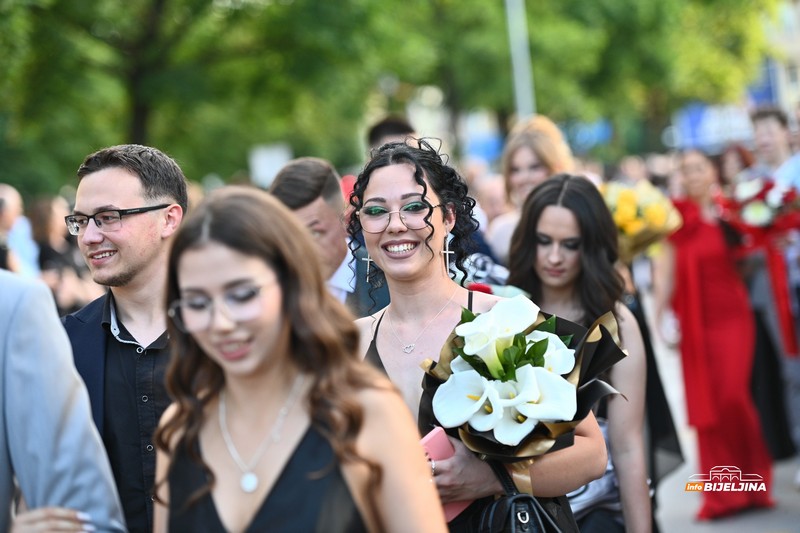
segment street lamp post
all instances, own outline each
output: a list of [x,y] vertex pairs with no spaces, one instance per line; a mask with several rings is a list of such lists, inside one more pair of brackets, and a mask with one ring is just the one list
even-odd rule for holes
[[525,6],[525,0],[505,0],[509,40],[512,65],[512,71],[517,118],[518,121],[533,115],[536,111],[533,78],[531,67],[530,47]]

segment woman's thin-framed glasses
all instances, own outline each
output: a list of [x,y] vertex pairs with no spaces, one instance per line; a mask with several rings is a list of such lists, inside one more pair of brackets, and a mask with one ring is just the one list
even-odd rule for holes
[[90,220],[93,220],[98,228],[102,231],[107,232],[111,232],[119,230],[122,224],[121,221],[122,217],[167,208],[173,204],[159,204],[159,205],[117,210],[106,210],[98,212],[92,215],[76,214],[65,216],[65,222],[70,234],[76,237],[85,230]]
[[410,230],[418,230],[426,227],[428,218],[434,208],[442,207],[442,204],[432,205],[422,200],[418,200],[406,204],[399,209],[394,211],[389,211],[386,207],[379,205],[370,205],[362,208],[356,212],[361,223],[362,230],[368,233],[381,233],[387,229],[391,219],[391,215],[397,213],[402,223]]
[[227,318],[236,323],[244,323],[255,319],[262,313],[262,290],[269,285],[274,285],[276,281],[269,283],[260,284],[250,283],[239,285],[227,290],[220,296],[214,297],[201,293],[192,294],[173,301],[168,307],[167,315],[181,331],[188,333],[195,333],[208,330],[211,326],[216,312],[217,304]]

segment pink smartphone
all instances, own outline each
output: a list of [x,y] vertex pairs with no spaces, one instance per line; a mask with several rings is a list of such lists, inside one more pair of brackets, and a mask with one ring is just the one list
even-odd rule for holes
[[[443,428],[437,426],[420,440],[429,457],[437,461],[451,457],[455,452],[454,448]],[[446,503],[443,508],[446,519],[449,522],[470,505],[475,500],[466,500]]]

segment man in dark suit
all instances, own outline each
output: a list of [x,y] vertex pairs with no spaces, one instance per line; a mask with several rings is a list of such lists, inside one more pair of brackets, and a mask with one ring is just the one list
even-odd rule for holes
[[340,177],[331,164],[323,159],[304,157],[289,162],[277,173],[269,191],[294,212],[314,236],[322,258],[324,274],[331,292],[347,305],[357,318],[369,315],[388,305],[389,295],[385,285],[373,288],[367,281],[367,273],[370,263],[364,247],[357,247],[356,252],[351,252],[344,222],[345,203],[340,186]]
[[177,163],[158,149],[136,145],[122,145],[103,149],[88,156],[78,170],[78,186],[73,214],[65,218],[69,231],[77,237],[80,250],[89,267],[94,281],[109,288],[106,294],[63,320],[72,345],[76,366],[88,388],[93,416],[107,450],[130,532],[152,532],[152,493],[155,471],[155,450],[151,440],[160,418],[169,401],[164,385],[164,372],[169,358],[164,299],[169,243],[187,208],[186,180]]

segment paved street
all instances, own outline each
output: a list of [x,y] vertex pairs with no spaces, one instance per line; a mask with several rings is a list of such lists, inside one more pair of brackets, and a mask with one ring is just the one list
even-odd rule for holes
[[774,474],[773,497],[777,502],[775,509],[751,511],[731,517],[710,522],[697,522],[694,517],[700,505],[700,493],[685,492],[684,488],[689,476],[699,472],[696,461],[695,432],[687,426],[679,354],[658,344],[655,347],[659,369],[672,410],[672,414],[679,428],[679,434],[686,462],[661,482],[657,493],[659,506],[657,517],[662,533],[800,533],[800,491],[793,486],[794,475],[800,467],[800,457],[775,463]]

